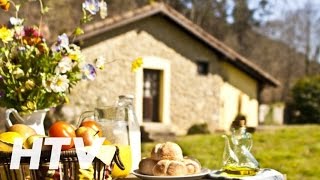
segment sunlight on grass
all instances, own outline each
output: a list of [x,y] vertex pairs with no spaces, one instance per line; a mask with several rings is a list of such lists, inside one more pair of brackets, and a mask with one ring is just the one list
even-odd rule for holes
[[[318,166],[320,155],[320,126],[312,125],[308,125],[304,126],[289,126],[285,128],[278,128],[267,131],[258,131],[253,134],[254,142],[252,152],[259,162],[262,168],[270,168],[275,169],[287,175],[287,179],[314,180],[319,179],[320,169]],[[220,169],[222,164],[222,155],[224,147],[224,140],[219,133],[211,135],[199,135],[187,136],[178,138],[176,142],[182,147],[185,156],[189,156],[197,158],[201,162],[203,166],[212,169]],[[150,151],[155,143],[144,143],[142,149],[144,157],[150,156]]]

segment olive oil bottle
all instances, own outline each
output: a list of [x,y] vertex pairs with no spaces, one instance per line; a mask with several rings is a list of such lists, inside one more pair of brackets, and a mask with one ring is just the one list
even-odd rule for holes
[[237,127],[232,127],[230,141],[227,135],[222,135],[225,139],[225,146],[223,156],[223,171],[228,174],[237,175],[248,175],[253,176],[258,172],[259,168],[259,164],[250,151],[253,143],[251,134],[246,131],[245,119],[240,119]]
[[240,175],[244,175],[253,176],[257,174],[255,173],[257,173],[259,169],[255,169],[251,167],[247,167],[229,164],[229,165],[223,167],[223,171],[227,173],[227,174]]

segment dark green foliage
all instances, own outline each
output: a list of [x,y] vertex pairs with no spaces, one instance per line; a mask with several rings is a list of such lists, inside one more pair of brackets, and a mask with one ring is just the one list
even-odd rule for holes
[[292,119],[294,123],[320,123],[320,75],[316,75],[318,76],[306,77],[301,79],[296,83],[292,89],[292,94],[293,100],[292,107],[294,111],[292,114],[293,114]]
[[196,134],[209,134],[210,132],[208,128],[208,125],[205,123],[201,123],[203,124],[195,124],[191,126],[188,130],[187,134],[189,135]]

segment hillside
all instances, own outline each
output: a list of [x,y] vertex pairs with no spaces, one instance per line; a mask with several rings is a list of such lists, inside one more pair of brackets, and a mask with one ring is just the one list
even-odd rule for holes
[[[224,42],[236,50],[237,50],[243,55],[268,72],[276,78],[281,82],[281,86],[276,88],[270,87],[265,87],[261,95],[261,101],[265,103],[288,100],[290,89],[296,80],[304,76],[304,71],[305,65],[303,59],[304,58],[303,54],[297,52],[282,42],[270,39],[267,37],[257,33],[253,30],[246,33],[245,37],[246,41],[246,46],[245,50],[241,50],[240,46],[235,39],[236,39],[236,36],[232,34],[228,35]],[[318,71],[319,73],[319,66]]]

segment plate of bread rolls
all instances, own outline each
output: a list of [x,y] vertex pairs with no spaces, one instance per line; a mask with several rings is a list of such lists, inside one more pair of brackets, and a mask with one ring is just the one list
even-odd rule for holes
[[183,156],[182,150],[178,144],[171,142],[164,143],[160,143],[155,145],[152,150],[150,156],[141,160],[139,164],[139,169],[133,171],[134,175],[141,179],[149,180],[160,179],[190,179],[188,180],[195,179],[200,179],[211,171],[207,170],[209,169],[202,168],[200,163],[198,160],[186,157]]

